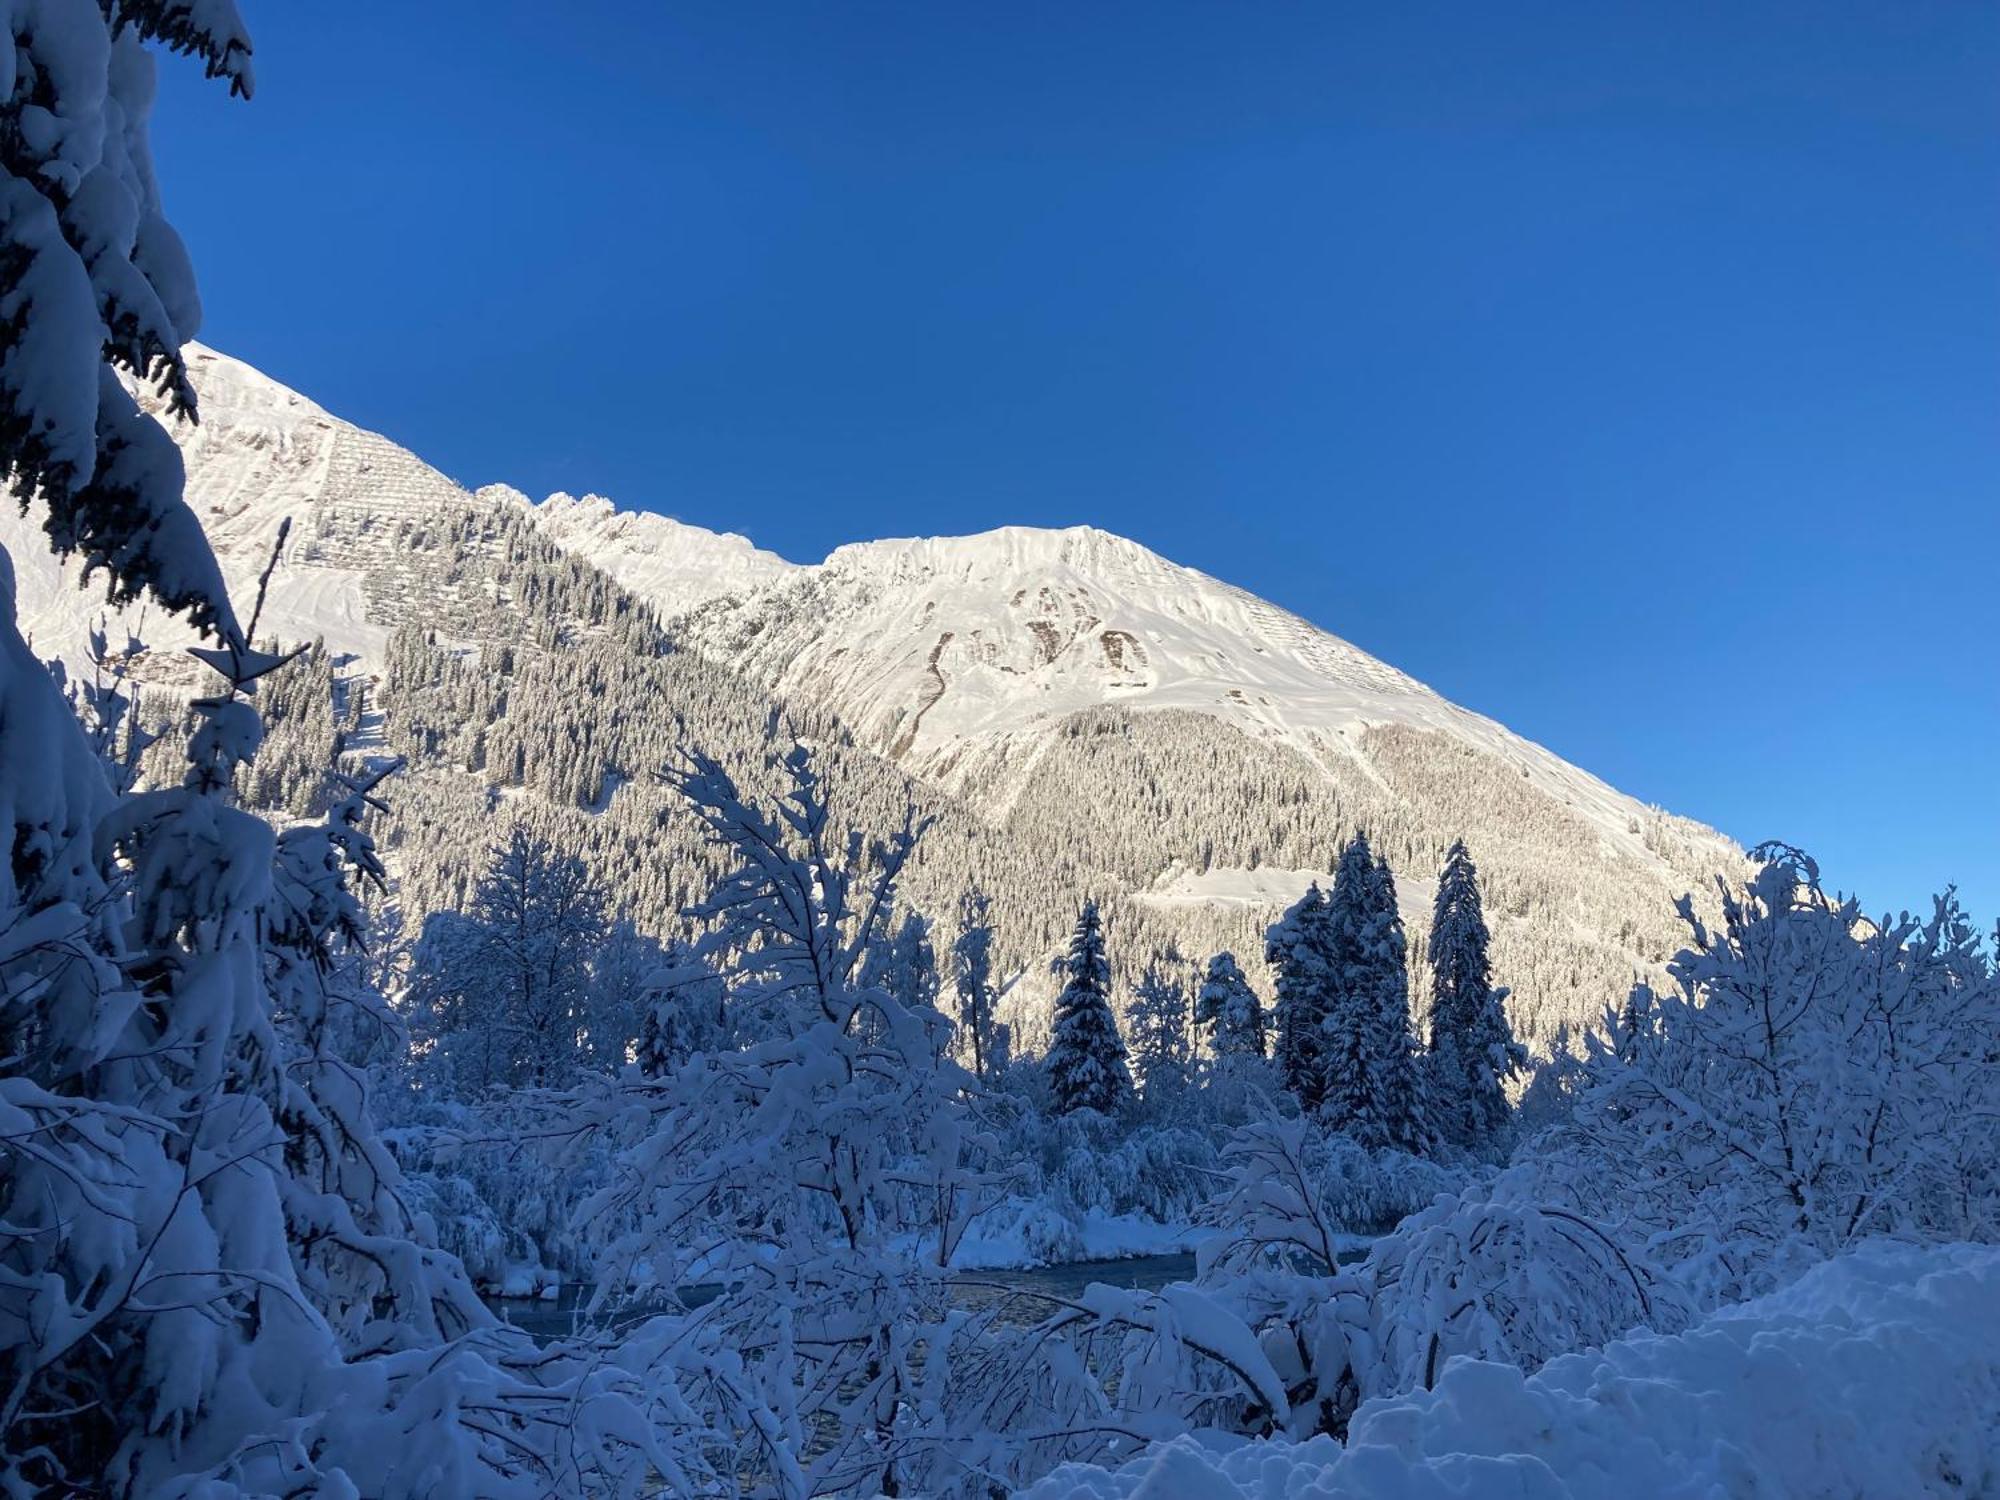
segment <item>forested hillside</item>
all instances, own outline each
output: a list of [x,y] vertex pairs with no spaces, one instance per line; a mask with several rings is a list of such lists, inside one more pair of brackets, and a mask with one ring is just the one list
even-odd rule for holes
[[[939,820],[904,884],[907,902],[942,917],[974,881],[993,896],[1003,1009],[1026,1047],[1044,1038],[1053,986],[1046,967],[1082,894],[1101,900],[1121,979],[1157,950],[1255,952],[1263,928],[1361,827],[1403,875],[1412,932],[1422,936],[1425,885],[1459,836],[1477,849],[1493,893],[1496,960],[1521,1034],[1540,1045],[1671,951],[1670,901],[1736,859],[1708,829],[1639,805],[1283,612],[1102,534],[1037,533],[844,549],[823,568],[798,569],[735,538],[563,496],[537,507],[502,486],[471,493],[384,438],[354,428],[236,361],[194,347],[189,370],[206,399],[202,426],[180,429],[191,497],[239,591],[264,569],[283,519],[293,519],[259,630],[274,641],[325,645],[323,720],[337,711],[350,752],[405,757],[382,834],[405,932],[464,901],[489,849],[517,819],[585,859],[612,907],[662,938],[678,931],[680,905],[712,873],[697,836],[655,780],[685,743],[700,743],[750,772],[796,733],[823,747],[836,805],[863,824],[910,796]],[[97,611],[38,550],[20,547],[25,632],[38,650],[76,661]],[[166,688],[189,680],[175,653],[177,625],[127,620],[154,648],[136,675]],[[922,648],[921,679],[903,703],[901,659]]]

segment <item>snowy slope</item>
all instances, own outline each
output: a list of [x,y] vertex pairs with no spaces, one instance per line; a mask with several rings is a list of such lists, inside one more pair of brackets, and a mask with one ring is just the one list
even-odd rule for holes
[[1090,527],[1050,530],[1010,527],[970,537],[883,541],[841,547],[817,568],[796,570],[760,594],[715,601],[682,623],[693,639],[762,677],[788,698],[810,697],[834,705],[870,746],[957,790],[992,772],[994,757],[968,753],[970,747],[1029,746],[1070,715],[1095,707],[1191,710],[1221,720],[1254,739],[1284,743],[1317,760],[1366,759],[1352,731],[1390,724],[1443,734],[1503,760],[1635,854],[1643,851],[1632,824],[1646,812],[1640,804],[1491,720],[1454,705],[1418,681],[1291,613],[1123,538]]
[[619,511],[611,501],[598,495],[573,496],[559,491],[536,505],[506,486],[488,486],[479,492],[480,498],[504,496],[531,509],[542,532],[570,552],[600,568],[636,594],[677,613],[716,596],[746,594],[798,571],[795,565],[736,534],[714,532],[651,512]]
[[[387,439],[346,423],[244,363],[195,343],[185,349],[201,409],[200,425],[172,424],[187,466],[187,498],[200,518],[245,619],[282,522],[292,518],[291,540],[273,580],[257,632],[299,641],[321,635],[334,652],[374,657],[385,639],[385,620],[363,590],[362,568],[380,550],[367,537],[399,516],[464,496],[460,486]],[[42,654],[72,657],[86,627],[103,612],[98,591],[80,587],[74,567],[57,568],[48,557],[36,520],[8,509],[0,519],[0,539],[21,575],[21,622],[24,633]],[[187,636],[171,622],[135,609],[128,617],[164,662]],[[355,539],[334,565],[317,537],[336,513]]]
[[[442,506],[506,501],[526,508],[546,534],[645,598],[669,600],[676,613],[721,593],[746,590],[785,575],[793,566],[737,536],[719,535],[660,516],[617,511],[601,497],[556,495],[539,505],[505,486],[490,486],[476,495],[387,438],[346,422],[247,364],[196,343],[186,353],[202,411],[199,426],[174,425],[187,467],[187,496],[202,521],[240,608],[246,615],[283,520],[292,520],[291,539],[272,581],[258,632],[294,641],[323,637],[332,651],[376,662],[402,601],[369,595],[365,574],[391,561],[388,536],[396,521]],[[57,567],[47,556],[37,521],[6,507],[0,517],[0,543],[17,563],[22,631],[39,652],[72,658],[103,610],[99,590],[78,587],[77,569]],[[164,663],[186,638],[173,624],[134,610],[122,622],[142,634]]]
[[1346,1446],[1324,1435],[1305,1442],[1173,1439],[1115,1472],[1082,1463],[1067,1467],[1026,1490],[1027,1500],[1226,1500],[1286,1496],[1336,1500],[1441,1500],[1447,1496],[1535,1497],[1539,1500],[1610,1500],[1614,1497],[1951,1497],[1993,1494],[2000,1485],[2000,1356],[2000,1254],[1985,1246],[1905,1247],[1878,1242],[1816,1267],[1786,1291],[1718,1312],[1679,1337],[1638,1330],[1601,1350],[1564,1356],[1530,1377],[1501,1363],[1454,1358],[1431,1390],[1368,1403],[1357,1414]]
[[[810,699],[839,713],[870,747],[955,790],[991,773],[998,758],[1020,762],[1062,720],[1091,707],[1192,710],[1221,720],[1255,739],[1285,743],[1316,759],[1365,758],[1350,732],[1385,723],[1441,733],[1509,762],[1616,841],[1637,850],[1631,824],[1645,809],[1598,780],[1297,616],[1125,539],[1085,526],[1060,531],[1010,527],[971,537],[879,541],[840,547],[820,565],[800,568],[742,538],[646,513],[620,511],[603,497],[555,494],[538,505],[501,485],[478,495],[525,506],[546,536],[681,622],[686,637],[793,699]],[[293,517],[293,539],[273,582],[260,629],[295,640],[321,634],[335,651],[378,656],[395,601],[368,599],[358,564],[372,564],[368,523],[467,498],[464,489],[389,440],[344,422],[242,362],[197,345],[189,353],[204,421],[181,432],[190,494],[241,604],[249,599],[283,518]],[[10,514],[0,524],[0,541],[17,560],[24,632],[48,652],[67,651],[101,610],[96,596],[45,562],[29,522]],[[149,632],[156,647],[175,643],[156,621]],[[316,540],[339,517],[338,546]]]

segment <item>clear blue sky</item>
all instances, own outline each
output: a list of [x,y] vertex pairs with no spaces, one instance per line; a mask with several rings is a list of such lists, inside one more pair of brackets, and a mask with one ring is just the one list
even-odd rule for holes
[[168,68],[154,136],[170,211],[195,250],[210,315],[204,336],[468,481],[600,493],[752,537],[798,560],[859,537],[1092,522],[1282,602],[1631,791],[1743,838],[1799,841],[1872,906],[1911,904],[1952,878],[1987,921],[2000,909],[2000,7],[1973,3],[1359,4],[521,3],[424,0],[420,4],[252,5],[260,97],[234,104],[185,65]]

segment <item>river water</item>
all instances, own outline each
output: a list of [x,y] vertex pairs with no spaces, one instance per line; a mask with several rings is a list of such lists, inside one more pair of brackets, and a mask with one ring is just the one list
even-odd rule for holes
[[[1173,1282],[1193,1279],[1197,1267],[1193,1253],[1175,1253],[1110,1260],[1075,1262],[1029,1269],[964,1272],[953,1279],[953,1297],[968,1307],[982,1307],[1007,1298],[1014,1304],[1006,1312],[1009,1321],[1034,1322],[1056,1310],[1057,1302],[1075,1299],[1089,1284],[1099,1283],[1122,1288],[1151,1290]],[[592,1291],[588,1285],[566,1283],[553,1298],[493,1297],[487,1303],[505,1320],[541,1341],[571,1335]],[[696,1304],[703,1300],[698,1287],[688,1299]]]

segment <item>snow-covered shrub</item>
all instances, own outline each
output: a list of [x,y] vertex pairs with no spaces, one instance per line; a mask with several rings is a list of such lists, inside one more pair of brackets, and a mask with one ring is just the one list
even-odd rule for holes
[[1038,1197],[1050,1209],[1077,1226],[1092,1215],[1136,1216],[1163,1224],[1187,1223],[1214,1192],[1219,1157],[1215,1133],[1195,1121],[1185,1125],[1151,1124],[1128,1114],[1113,1117],[1085,1109],[1046,1117],[1033,1108],[1039,1091],[1003,1094],[994,1166],[1014,1168],[1014,1191]]
[[788,792],[770,812],[748,804],[719,764],[698,755],[674,778],[732,865],[691,915],[710,926],[694,953],[727,984],[730,1009],[762,1019],[738,1047],[697,1054],[658,1077],[633,1069],[601,1086],[586,1084],[561,1101],[558,1120],[580,1143],[604,1142],[613,1171],[583,1215],[599,1244],[598,1279],[607,1303],[630,1294],[650,1301],[705,1281],[722,1290],[686,1318],[691,1336],[741,1362],[699,1377],[692,1386],[711,1433],[708,1460],[758,1493],[798,1497],[831,1491],[898,1492],[940,1461],[938,1444],[957,1431],[930,1392],[948,1382],[953,1324],[942,1271],[991,1189],[969,1165],[978,1125],[966,1101],[974,1081],[950,1057],[950,1026],[932,1006],[913,1007],[858,977],[892,907],[895,882],[923,829],[913,821],[871,848],[832,835],[825,793],[804,749],[787,758]]
[[1671,964],[1672,990],[1642,994],[1592,1039],[1572,1115],[1533,1143],[1529,1156],[1547,1193],[1608,1221],[1668,1265],[1706,1302],[1740,1299],[1873,1234],[1931,1241],[1994,1238],[2000,1226],[2000,986],[1973,930],[1948,894],[1928,916],[1867,921],[1856,902],[1826,897],[1811,859],[1781,846],[1766,846],[1762,868],[1743,893],[1724,891],[1724,925],[1712,931],[1681,904],[1692,942]]
[[[1642,1323],[1672,1329],[1684,1319],[1677,1291],[1598,1225],[1573,1212],[1534,1203],[1525,1174],[1517,1173],[1440,1198],[1370,1244],[1364,1257],[1345,1265],[1338,1261],[1347,1244],[1312,1200],[1300,1198],[1297,1180],[1278,1180],[1261,1196],[1241,1188],[1235,1197],[1246,1216],[1246,1232],[1205,1263],[1203,1282],[1258,1333],[1261,1346],[1286,1386],[1292,1434],[1341,1433],[1361,1400],[1429,1387],[1454,1356],[1497,1359],[1530,1371],[1554,1356],[1602,1343]],[[1270,1414],[1246,1409],[1247,1430],[1260,1431]],[[1261,1158],[1283,1169],[1284,1157]]]
[[526,1280],[532,1284],[589,1279],[594,1265],[579,1223],[582,1204],[605,1183],[609,1167],[602,1150],[592,1142],[580,1146],[557,1172],[535,1144],[541,1118],[530,1103],[503,1095],[472,1102],[424,1100],[403,1107],[395,1127],[383,1132],[402,1169],[411,1208],[431,1216],[439,1247],[459,1257],[478,1286],[493,1292]]
[[[1363,1396],[1432,1387],[1446,1360],[1460,1355],[1505,1362],[1530,1373],[1558,1355],[1603,1344],[1640,1324],[1671,1333],[1686,1321],[1677,1289],[1595,1223],[1571,1211],[1535,1202],[1527,1174],[1516,1171],[1414,1214],[1375,1244],[1353,1272],[1369,1303],[1365,1342],[1352,1363]],[[1353,1300],[1336,1297],[1329,1308],[1345,1316]]]
[[1343,1133],[1327,1130],[1308,1118],[1267,1110],[1262,1118],[1233,1132],[1221,1152],[1220,1190],[1213,1193],[1199,1214],[1200,1221],[1222,1231],[1203,1244],[1203,1265],[1217,1273],[1263,1267],[1289,1268],[1309,1273],[1330,1271],[1357,1237],[1377,1234],[1442,1194],[1458,1191],[1466,1172],[1392,1150],[1367,1151]]
[[1155,1222],[1169,1224],[1190,1221],[1213,1192],[1219,1152],[1207,1133],[1180,1125],[1136,1129],[1117,1145],[1107,1164],[1114,1188],[1110,1196],[1111,1212],[1137,1214]]

